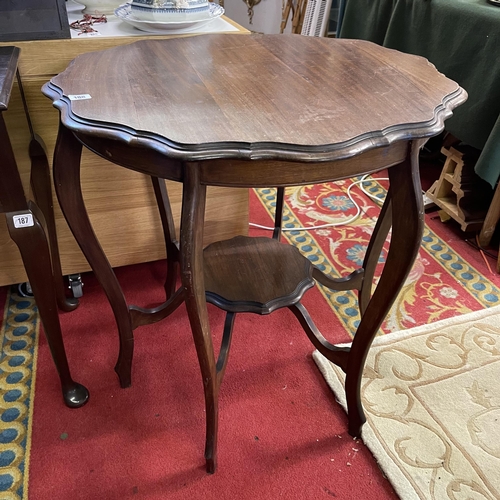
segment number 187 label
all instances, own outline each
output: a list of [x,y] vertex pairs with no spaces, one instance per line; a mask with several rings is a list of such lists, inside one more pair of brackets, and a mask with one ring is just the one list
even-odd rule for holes
[[13,216],[13,221],[15,229],[16,228],[29,227],[34,225],[33,217],[31,213],[26,213],[28,214],[17,215]]

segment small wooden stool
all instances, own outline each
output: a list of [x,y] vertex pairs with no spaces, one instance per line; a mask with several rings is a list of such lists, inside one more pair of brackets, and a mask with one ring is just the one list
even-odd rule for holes
[[491,187],[475,173],[474,168],[479,155],[476,149],[465,146],[455,146],[448,148],[442,148],[441,152],[447,157],[440,176],[426,193],[429,198],[448,215],[460,224],[461,229],[465,232],[475,232],[481,229],[487,213],[492,194]]

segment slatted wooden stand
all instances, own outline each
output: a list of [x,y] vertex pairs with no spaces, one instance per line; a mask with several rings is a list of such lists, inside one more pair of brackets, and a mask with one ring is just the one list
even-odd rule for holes
[[480,230],[484,221],[492,195],[491,187],[475,173],[474,168],[479,153],[473,148],[461,145],[447,148],[442,148],[441,152],[447,157],[440,176],[426,193],[428,197],[444,212],[460,224],[461,229],[465,232],[475,232]]

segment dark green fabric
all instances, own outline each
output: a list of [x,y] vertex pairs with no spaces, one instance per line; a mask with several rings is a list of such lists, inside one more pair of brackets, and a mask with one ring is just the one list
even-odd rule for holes
[[345,8],[339,37],[347,38],[354,38],[368,40],[383,45],[388,26],[391,20],[393,10],[399,0],[386,0],[382,1],[376,0],[345,0]]
[[368,40],[390,48],[425,57],[435,65],[438,70],[461,85],[469,94],[468,101],[456,109],[453,116],[446,122],[446,129],[465,143],[483,150],[482,154],[476,166],[476,172],[493,186],[500,177],[500,7],[489,4],[486,0],[347,0],[340,34],[340,38],[356,38]]

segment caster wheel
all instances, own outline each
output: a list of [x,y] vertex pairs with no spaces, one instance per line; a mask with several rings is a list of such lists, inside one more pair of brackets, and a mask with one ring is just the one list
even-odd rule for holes
[[25,282],[20,284],[19,284],[17,288],[18,294],[23,297],[27,297],[31,298],[34,296],[29,282]]
[[76,274],[74,275],[70,275],[68,276],[69,282],[69,287],[71,290],[75,298],[79,298],[83,296],[83,285],[80,274]]

